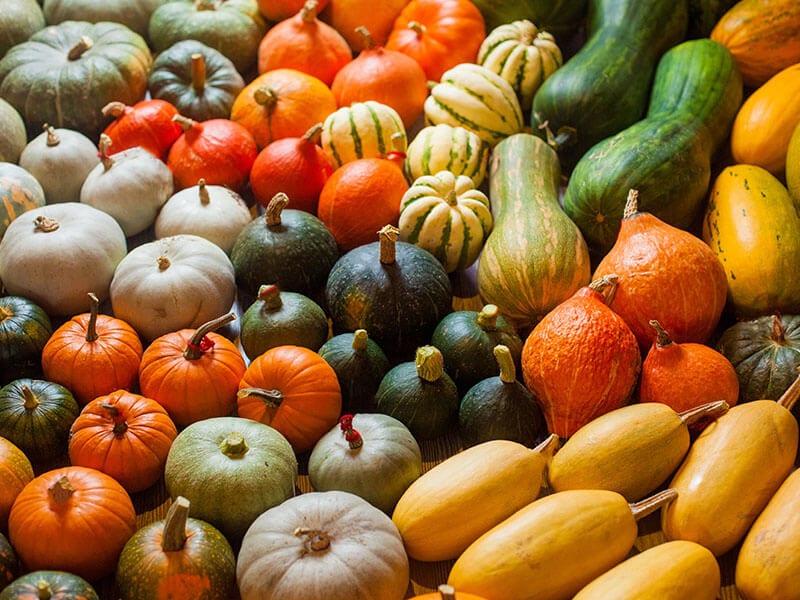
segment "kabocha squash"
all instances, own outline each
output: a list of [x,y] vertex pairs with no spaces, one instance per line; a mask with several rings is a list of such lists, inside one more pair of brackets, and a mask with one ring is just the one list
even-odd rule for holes
[[188,499],[179,496],[170,505],[165,518],[148,524],[138,529],[125,545],[120,555],[115,576],[115,583],[123,600],[140,600],[144,598],[175,597],[187,597],[206,600],[227,600],[235,596],[235,579],[236,559],[230,544],[218,529],[206,522],[189,516],[191,507]]
[[38,600],[44,597],[54,600],[99,600],[99,596],[93,586],[84,578],[69,572],[39,569],[20,576],[0,592],[0,600]]
[[4,99],[0,98],[0,125],[2,125],[2,130],[0,130],[0,161],[17,163],[21,153],[25,148],[27,141],[27,133],[25,128],[25,124],[20,115],[14,107]]
[[182,133],[181,126],[172,119],[178,112],[175,106],[164,100],[151,98],[138,102],[131,107],[120,102],[111,102],[102,108],[102,113],[115,119],[102,132],[109,137],[115,153],[138,145],[160,159],[165,159],[170,146]]
[[42,351],[53,332],[53,325],[48,315],[40,306],[24,297],[16,296],[1,296],[0,301],[0,385],[21,377],[33,376],[40,373]]
[[0,57],[4,56],[11,47],[25,41],[34,33],[45,27],[46,23],[40,2],[36,0],[23,0],[8,6],[0,18],[0,30],[3,41],[0,45]]
[[399,531],[409,557],[423,561],[438,561],[456,558],[474,541],[487,531],[538,497],[543,483],[543,473],[558,443],[557,438],[551,436],[534,450],[508,440],[488,441],[459,452],[438,463],[412,483],[400,498],[392,514],[392,519]]
[[96,3],[89,0],[49,0],[42,2],[45,20],[49,26],[66,21],[86,21],[94,23],[105,21],[118,22],[128,27],[143,37],[147,37],[149,20],[153,11],[168,0],[111,0],[101,3]]
[[0,585],[4,586],[0,589],[0,593],[9,584],[20,576],[21,572],[21,567],[16,553],[4,534],[0,532]]
[[113,478],[94,469],[76,466],[68,466],[47,471],[33,479],[20,493],[12,507],[9,523],[9,539],[27,568],[31,570],[46,569],[64,570],[90,581],[96,581],[113,573],[122,549],[136,529],[136,513],[130,496]]
[[237,560],[237,581],[242,600],[300,600],[311,597],[332,600],[369,600],[376,597],[385,600],[400,600],[404,598],[409,582],[409,565],[400,536],[388,516],[356,495],[340,491],[304,493],[266,511],[257,518],[245,536]]
[[309,482],[315,491],[341,490],[355,494],[390,515],[398,500],[412,482],[422,474],[422,460],[420,447],[409,429],[395,418],[379,413],[361,413],[356,415],[344,414],[338,423],[316,443],[308,459],[308,470]]
[[432,175],[444,169],[456,175],[465,175],[471,178],[476,187],[480,187],[484,180],[488,161],[489,147],[477,134],[463,127],[442,123],[422,128],[414,137],[406,149],[406,157],[403,170],[410,182],[424,175]]
[[[21,491],[34,477],[33,465],[23,451],[6,438],[0,436],[0,535],[8,530],[8,519],[13,502]],[[0,566],[0,584],[4,585],[9,582],[3,579],[2,574],[3,570]],[[4,560],[0,560],[1,566]]]
[[46,200],[44,190],[38,180],[24,168],[12,163],[2,162],[0,166],[0,238],[1,240],[10,223],[22,214],[30,210],[44,206]]
[[482,302],[494,304],[520,329],[530,328],[553,308],[589,282],[590,274],[589,252],[582,235],[577,227],[559,206],[560,165],[555,151],[539,138],[525,133],[509,137],[495,147],[491,156],[489,194],[495,226],[485,242],[478,264],[477,285]]

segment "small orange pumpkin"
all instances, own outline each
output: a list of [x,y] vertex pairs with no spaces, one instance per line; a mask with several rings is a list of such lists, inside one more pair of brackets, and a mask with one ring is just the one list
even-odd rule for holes
[[170,146],[178,139],[182,132],[181,126],[172,119],[179,112],[171,103],[160,99],[147,99],[130,106],[120,102],[111,102],[102,109],[102,115],[115,118],[103,131],[110,138],[113,153],[139,146],[161,159],[165,159]]
[[0,437],[0,532],[6,532],[9,514],[14,501],[23,488],[34,478],[34,471],[30,461],[23,452],[15,444],[3,437]]

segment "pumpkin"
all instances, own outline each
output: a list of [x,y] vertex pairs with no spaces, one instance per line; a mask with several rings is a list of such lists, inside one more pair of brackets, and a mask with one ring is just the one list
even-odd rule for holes
[[311,449],[321,437],[335,425],[341,412],[341,390],[335,373],[328,363],[314,351],[300,346],[284,345],[274,347],[259,355],[250,363],[240,381],[237,396],[238,415],[269,425],[286,437],[295,452],[301,453]]
[[566,439],[592,419],[626,404],[634,391],[639,375],[642,361],[635,335],[621,317],[608,306],[608,298],[613,297],[617,282],[616,276],[608,275],[583,287],[553,309],[537,324],[526,338],[521,355],[522,373],[525,385],[540,400],[550,432]]
[[85,135],[75,130],[61,128],[57,129],[48,124],[44,124],[44,131],[32,139],[24,148],[19,157],[19,165],[35,177],[42,187],[47,204],[67,202],[79,202],[81,188],[87,176],[100,160],[96,144]]
[[339,490],[352,493],[364,499],[387,514],[391,514],[398,500],[410,484],[422,474],[422,457],[418,443],[407,427],[393,417],[378,413],[363,413],[354,415],[346,414],[341,417],[338,424],[321,437],[314,447],[308,459],[309,482],[315,491]]
[[413,181],[424,175],[433,175],[443,170],[450,171],[456,176],[465,175],[471,178],[475,186],[479,188],[484,181],[490,147],[480,139],[477,134],[463,127],[441,123],[422,128],[414,137],[407,148],[404,170],[408,179]]
[[238,384],[246,368],[244,360],[237,346],[230,340],[215,330],[235,319],[234,313],[228,313],[203,324],[195,330],[187,329],[166,333],[152,341],[143,354],[139,372],[139,383],[142,394],[155,400],[165,408],[175,423],[182,427],[203,419],[231,415],[235,409]]
[[40,2],[33,0],[24,0],[10,4],[0,17],[0,29],[2,40],[0,44],[0,57],[4,56],[11,47],[25,41],[34,33],[45,27],[45,19]]
[[257,77],[244,87],[235,100],[231,110],[231,120],[244,126],[253,136],[260,150],[277,139],[302,136],[311,126],[322,121],[337,108],[336,100],[330,89],[319,79],[295,69],[281,68],[265,72]]
[[182,189],[169,197],[159,211],[154,224],[154,231],[156,239],[182,234],[190,234],[202,237],[214,243],[229,255],[240,232],[253,219],[250,210],[240,195],[224,186],[216,185],[207,185],[204,179],[200,179],[197,185]]
[[11,48],[0,61],[0,95],[19,111],[31,136],[39,133],[45,123],[61,128],[75,129],[95,141],[109,120],[100,111],[110,100],[133,104],[145,97],[148,71],[152,63],[152,56],[144,39],[124,25],[111,22],[90,23],[83,21],[66,21],[57,25],[51,25],[35,33],[28,40]]
[[[0,130],[0,161],[13,163],[17,163],[21,153],[25,147],[27,142],[27,133],[25,128],[25,124],[20,115],[14,107],[4,99],[0,98],[0,125],[3,127]],[[2,56],[2,51],[0,51],[0,56]]]
[[341,33],[355,53],[360,53],[365,47],[366,39],[356,29],[361,26],[365,27],[369,31],[374,43],[380,45],[386,43],[394,23],[409,0],[388,0],[378,3],[367,0],[327,0],[327,4],[320,16],[322,20],[328,23]]
[[102,108],[102,113],[115,119],[105,129],[103,133],[109,137],[115,153],[138,146],[143,148],[161,160],[166,158],[169,148],[182,133],[181,126],[172,119],[178,112],[175,106],[164,100],[151,98],[138,102],[131,107],[120,102],[111,102]]
[[163,596],[202,598],[210,600],[226,600],[235,596],[235,577],[236,559],[230,544],[218,529],[206,522],[189,516],[191,502],[180,495],[171,504],[164,519],[153,522],[138,529],[125,545],[120,555],[116,571],[115,582],[123,600],[138,600]]
[[129,323],[149,342],[166,333],[189,327],[196,327],[228,311],[233,303],[236,292],[233,266],[225,252],[214,243],[195,235],[181,234],[145,243],[130,251],[118,265],[110,286],[110,298],[114,314]]
[[94,469],[77,466],[67,466],[47,471],[33,479],[20,493],[13,505],[9,519],[9,539],[27,568],[31,570],[44,569],[64,570],[90,581],[95,581],[112,574],[123,547],[136,530],[136,514],[131,498],[121,485],[111,477]]
[[128,27],[143,37],[147,37],[148,23],[153,11],[168,0],[112,0],[101,3],[97,3],[90,0],[47,0],[43,6],[44,17],[48,25],[59,24],[64,21],[86,21],[94,23],[105,21],[118,22]]
[[43,188],[36,178],[24,168],[12,163],[2,162],[0,166],[0,239],[2,238],[10,223],[23,213],[30,210],[44,206],[46,200]]
[[40,569],[25,574],[16,579],[0,593],[0,600],[38,600],[45,598],[52,600],[100,600],[94,587],[82,577],[66,571]]
[[136,146],[109,155],[108,150],[112,142],[106,134],[101,134],[99,146],[101,162],[90,171],[81,187],[80,201],[108,213],[116,219],[127,238],[136,235],[153,225],[160,209],[174,191],[172,173],[165,163],[143,147]]
[[258,72],[262,74],[268,71],[281,68],[295,69],[315,77],[327,86],[330,86],[336,74],[341,68],[352,60],[352,53],[349,45],[342,35],[328,24],[316,18],[321,4],[316,0],[308,0],[293,17],[282,20],[269,30],[260,42],[258,53]]
[[76,315],[59,326],[48,339],[42,351],[41,361],[44,376],[49,380],[62,385],[70,390],[79,404],[84,405],[95,398],[121,389],[130,389],[135,387],[143,351],[142,343],[133,327],[123,320],[110,315],[99,313],[99,301],[95,294],[89,293],[89,311]]
[[466,268],[473,264],[478,256],[485,240],[492,228],[493,221],[488,197],[476,187],[472,179],[464,175],[457,176],[449,171],[441,171],[432,175],[425,175],[415,180],[401,198],[399,222],[400,239],[419,246],[431,252],[444,266],[448,273]]
[[[275,23],[287,19],[295,14],[304,7],[306,0],[258,0],[259,10],[267,20]],[[329,0],[319,0],[317,7],[320,10],[324,9]]]
[[103,211],[82,203],[69,202],[46,206],[29,211],[24,219],[13,221],[0,242],[0,276],[8,293],[25,297],[38,304],[51,316],[70,316],[85,310],[87,293],[94,292],[102,303],[108,296],[109,287],[116,268],[127,251],[126,239],[123,231],[115,219]]
[[395,21],[385,46],[388,49],[403,52],[417,61],[423,69],[428,81],[438,81],[443,73],[458,64],[475,62],[481,44],[486,35],[484,19],[477,7],[470,0],[411,0],[403,9]]
[[375,598],[386,600],[400,600],[404,598],[409,582],[409,565],[400,534],[387,515],[358,496],[344,491],[327,491],[302,494],[266,511],[256,519],[244,538],[237,560],[237,581],[242,600],[298,600],[311,597],[332,600],[364,600]]
[[148,77],[148,90],[152,98],[164,100],[170,103],[185,117],[198,121],[203,121],[219,118],[228,118],[235,98],[245,85],[244,80],[230,60],[220,52],[196,40],[190,39],[177,42],[165,49],[156,56]]
[[328,337],[328,321],[324,311],[316,302],[301,294],[294,292],[282,291],[274,283],[260,286],[257,299],[243,312],[240,329],[240,342],[246,355],[251,360],[271,348],[283,345],[303,346],[315,351],[319,349]]
[[287,440],[272,427],[242,417],[214,417],[195,422],[181,431],[173,443],[167,458],[164,475],[167,492],[175,500],[181,495],[190,501],[194,517],[208,522],[221,531],[232,545],[238,547],[242,537],[256,518],[267,509],[283,502],[294,495],[298,473],[297,460]]
[[155,52],[159,53],[180,41],[191,39],[196,40],[219,51],[233,63],[239,73],[247,73],[255,66],[258,44],[268,28],[259,10],[256,0],[180,0],[167,2],[154,10],[148,24],[148,35]]
[[61,458],[66,452],[70,427],[81,411],[70,390],[59,384],[39,379],[21,378],[13,381],[0,388],[0,435],[16,445],[34,463],[44,464]]
[[4,384],[14,379],[39,374],[42,351],[53,332],[53,326],[48,315],[40,306],[24,297],[16,296],[1,296],[0,301],[0,384]]
[[386,226],[380,230],[378,241],[355,248],[339,258],[330,271],[325,290],[325,298],[334,334],[363,329],[393,358],[406,357],[428,341],[438,322],[452,310],[452,289],[449,277],[441,264],[428,252],[411,244],[397,240],[399,233],[396,227]]
[[0,587],[0,592],[9,584],[14,580],[19,577],[21,571],[21,567],[16,553],[4,534],[0,532]]
[[[13,443],[4,437],[0,437],[0,532],[6,532],[9,514],[14,501],[20,492],[34,477],[33,466],[25,454]],[[4,585],[9,582],[0,577],[0,584]],[[0,575],[3,568],[0,566]],[[5,564],[0,560],[0,565]],[[2,552],[0,552],[0,558],[2,558]]]

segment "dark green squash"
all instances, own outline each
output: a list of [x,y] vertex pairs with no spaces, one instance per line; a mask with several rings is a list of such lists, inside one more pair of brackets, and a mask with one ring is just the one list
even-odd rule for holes
[[317,352],[335,370],[342,394],[342,414],[370,413],[375,411],[375,395],[382,379],[390,369],[389,359],[379,345],[369,337],[366,329],[358,329],[354,332],[345,332],[332,337],[323,344]]
[[508,347],[500,344],[493,349],[495,367],[499,366],[499,374],[483,379],[470,388],[463,396],[459,409],[459,434],[464,447],[473,446],[489,440],[502,439],[514,441],[529,447],[538,446],[548,435],[547,425],[539,402],[527,388],[517,379],[514,359]]
[[42,351],[53,332],[53,326],[47,313],[37,304],[23,297],[17,296],[0,296],[0,386],[15,379],[42,375],[40,362]]
[[0,238],[2,238],[9,224],[23,212],[44,206],[46,201],[43,188],[36,178],[24,168],[9,162],[0,162]]
[[48,25],[58,24],[65,21],[84,21],[94,23],[105,21],[117,22],[124,25],[145,38],[148,34],[148,25],[152,12],[161,5],[172,0],[104,0],[100,3],[96,0],[45,0],[43,4],[44,17]]
[[80,412],[80,408],[71,392],[59,384],[40,379],[22,378],[13,381],[0,388],[0,435],[15,444],[33,463],[47,464],[60,459],[66,454],[70,427]]
[[21,566],[15,551],[4,534],[0,531],[0,590],[1,590],[19,576],[21,572]]
[[100,600],[95,588],[88,581],[77,575],[65,571],[45,570],[37,570],[25,574],[19,577],[0,592],[0,600],[30,600],[34,599],[65,600]]
[[472,0],[484,17],[487,32],[501,25],[517,20],[527,19],[536,25],[539,29],[551,32],[561,41],[566,40],[577,31],[583,22],[586,15],[588,2],[583,0]]
[[460,399],[456,385],[443,368],[443,358],[441,353],[436,347],[428,345],[417,349],[415,360],[397,364],[385,375],[380,384],[375,397],[376,411],[394,417],[405,425],[417,440],[428,440],[441,436],[451,429],[457,419]]
[[321,307],[307,296],[294,292],[282,291],[274,283],[260,286],[257,298],[244,312],[241,319],[240,341],[246,356],[251,360],[271,348],[282,345],[292,345],[301,346],[317,351],[328,338],[328,324],[327,317]]
[[177,108],[180,114],[196,121],[202,121],[218,118],[229,118],[234,100],[244,86],[244,80],[232,62],[220,52],[196,40],[184,40],[176,43],[159,53],[155,59],[148,78],[148,88],[152,97],[170,102]]

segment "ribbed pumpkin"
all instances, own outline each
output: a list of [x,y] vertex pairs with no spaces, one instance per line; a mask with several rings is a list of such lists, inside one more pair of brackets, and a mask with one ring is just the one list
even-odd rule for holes
[[131,106],[118,101],[111,102],[102,108],[103,115],[114,119],[103,131],[110,139],[115,153],[138,145],[147,150],[160,159],[165,159],[170,146],[182,133],[181,126],[172,119],[178,112],[175,106],[164,100],[151,98],[138,102]]
[[24,168],[12,163],[2,162],[0,166],[0,238],[3,237],[9,224],[23,213],[33,209],[43,207],[46,201],[43,188],[37,179]]
[[432,175],[445,169],[456,175],[464,175],[470,177],[476,187],[480,187],[485,177],[489,151],[489,146],[473,132],[460,126],[455,126],[445,123],[422,128],[407,147],[404,168],[407,177],[411,182],[424,175]]
[[53,332],[53,325],[47,313],[38,305],[25,297],[17,296],[1,296],[0,301],[0,385],[21,377],[32,376],[40,373],[42,351]]
[[[6,532],[9,514],[14,501],[23,488],[34,478],[33,466],[23,451],[10,441],[0,436],[0,532]],[[0,586],[8,583],[0,576]]]
[[384,157],[395,148],[395,134],[402,134],[404,140],[406,131],[400,116],[395,109],[388,105],[374,100],[367,100],[363,102],[353,102],[336,110],[324,120],[320,143],[336,169],[348,162],[361,158],[379,158]]

